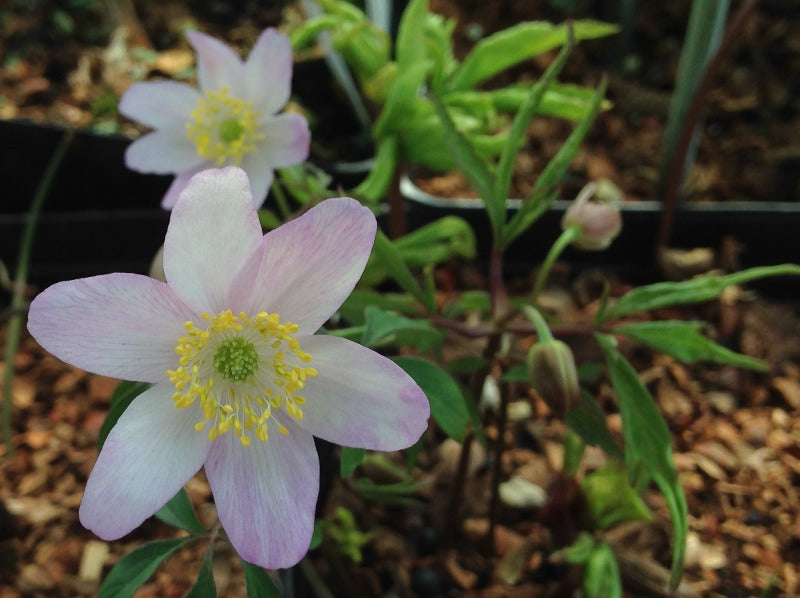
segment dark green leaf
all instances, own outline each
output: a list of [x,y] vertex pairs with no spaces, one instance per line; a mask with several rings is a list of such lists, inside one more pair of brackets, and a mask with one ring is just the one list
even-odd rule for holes
[[393,358],[395,362],[415,380],[425,393],[430,402],[432,416],[446,434],[457,441],[463,441],[470,418],[465,399],[458,385],[449,374],[433,363],[422,358],[407,356]]
[[670,306],[707,301],[716,298],[723,289],[732,285],[741,284],[764,277],[777,276],[800,275],[800,266],[792,264],[778,265],[752,268],[724,276],[717,274],[707,274],[690,280],[678,282],[661,282],[633,289],[608,308],[602,316],[602,321],[634,313]]
[[766,369],[765,364],[757,359],[734,352],[714,342],[701,334],[700,330],[705,324],[701,322],[669,321],[649,321],[623,325],[615,328],[614,332],[625,335],[685,363],[700,361],[708,361],[761,371]]
[[582,394],[581,404],[566,413],[565,420],[570,429],[580,436],[588,444],[600,447],[610,456],[617,459],[623,459],[623,453],[613,436],[607,427],[605,415],[592,396],[587,393]]
[[282,598],[282,594],[266,570],[243,560],[241,560],[244,572],[247,591],[247,598]]
[[116,388],[112,396],[109,411],[99,431],[98,445],[101,449],[109,433],[120,417],[134,399],[148,389],[151,385],[147,383],[139,382],[122,381]]
[[484,291],[464,291],[454,300],[446,305],[444,309],[444,315],[449,318],[455,318],[468,312],[488,313],[491,307],[491,303],[488,293]]
[[185,490],[181,489],[174,497],[155,514],[155,516],[166,523],[185,530],[195,534],[203,534],[205,530],[197,518],[188,496]]
[[530,378],[527,367],[523,362],[512,366],[505,372],[501,378],[501,381],[506,382],[530,382]]
[[310,543],[309,547],[309,551],[314,550],[319,547],[323,539],[323,530],[320,520],[315,521],[315,522]]
[[470,356],[468,355],[454,360],[446,364],[447,371],[452,375],[460,375],[471,374],[488,365],[488,360],[474,356]]
[[421,504],[419,500],[413,497],[414,494],[430,485],[430,481],[410,482],[401,482],[389,484],[378,484],[367,478],[360,478],[353,481],[354,486],[359,493],[366,498],[373,501],[387,504],[412,506]]
[[126,555],[113,567],[104,581],[99,591],[99,598],[126,598],[132,595],[155,571],[164,560],[179,548],[196,538],[185,537],[151,542],[141,546]]
[[366,454],[366,450],[362,448],[343,447],[341,448],[340,471],[340,476],[343,478],[347,478],[351,476],[355,470],[362,462]]
[[280,219],[273,211],[268,209],[263,208],[258,211],[258,215],[260,223],[262,228],[268,230],[272,230],[279,227],[282,223]]
[[688,527],[688,517],[686,499],[678,478],[672,456],[672,447],[670,433],[652,397],[632,367],[616,349],[614,336],[596,333],[595,337],[605,356],[620,409],[625,443],[625,462],[629,475],[633,480],[639,467],[643,466],[658,486],[666,502],[673,523],[673,555],[671,573],[671,584],[677,587],[682,573]]
[[389,312],[375,306],[368,306],[365,311],[366,325],[360,343],[366,346],[373,347],[390,343],[414,346],[423,352],[441,342],[442,335],[439,331],[433,328],[429,322],[421,320],[415,320]]
[[418,314],[418,304],[410,295],[395,293],[379,293],[372,291],[358,289],[353,291],[340,308],[339,312],[345,321],[353,325],[363,325],[366,321],[365,311],[367,307],[373,305],[388,310],[410,315]]
[[197,580],[185,598],[216,598],[216,588],[213,575],[212,564],[213,553],[210,546],[204,556]]
[[585,565],[583,585],[586,598],[621,598],[623,594],[621,578],[615,555],[612,549],[607,544],[603,543],[595,547]]
[[432,311],[435,309],[434,298],[429,296],[424,292],[403,260],[401,254],[397,248],[382,231],[378,230],[373,248],[374,254],[382,266],[404,290],[413,296]]

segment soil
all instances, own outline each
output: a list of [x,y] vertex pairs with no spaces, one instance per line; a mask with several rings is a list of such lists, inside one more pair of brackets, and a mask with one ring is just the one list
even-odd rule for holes
[[[731,348],[766,361],[768,372],[756,374],[721,366],[687,366],[632,346],[624,349],[653,394],[672,431],[676,462],[690,511],[686,573],[678,596],[800,596],[800,320],[798,306],[773,302],[734,288],[720,300],[699,308],[652,315],[706,320],[710,335]],[[296,596],[312,596],[311,584],[321,582],[336,596],[567,596],[579,589],[580,569],[558,561],[556,553],[587,527],[575,481],[562,475],[564,425],[528,386],[517,383],[506,388],[513,400],[501,463],[503,480],[517,476],[544,489],[548,500],[537,509],[501,505],[494,537],[487,543],[493,453],[474,445],[466,490],[454,518],[458,525],[450,538],[445,529],[459,447],[433,426],[426,433],[413,477],[430,483],[410,505],[388,506],[364,500],[349,480],[334,479],[322,509],[327,514],[344,505],[355,514],[359,529],[373,533],[359,563],[347,558],[329,538],[292,573]],[[17,372],[12,393],[14,456],[0,455],[0,598],[93,596],[110,568],[134,547],[151,540],[176,536],[175,529],[153,519],[118,542],[103,543],[78,524],[77,511],[86,479],[97,455],[97,435],[117,382],[62,364],[26,337],[12,364]],[[118,95],[131,81],[144,76],[191,77],[191,56],[179,30],[190,20],[239,47],[248,49],[262,27],[280,22],[280,2],[210,2],[132,3],[136,15],[105,16],[94,3],[43,0],[0,9],[0,116],[87,127],[134,136],[142,131],[116,116],[107,93]],[[788,10],[791,2],[762,1],[710,95],[696,163],[687,183],[687,195],[700,201],[733,199],[796,200],[800,186],[798,177],[800,17]],[[588,178],[611,177],[631,199],[652,198],[662,130],[689,3],[643,3],[626,61],[627,75],[611,75],[609,96],[616,104],[596,125],[565,186],[565,195]],[[656,521],[625,524],[597,534],[615,547],[629,596],[666,596],[671,527],[663,500],[650,490],[644,495]],[[460,19],[457,34],[462,54],[469,47],[469,25],[478,22],[486,33],[528,18],[562,19],[547,3],[522,0],[503,2],[431,0],[435,10]],[[567,321],[590,322],[597,307],[594,273],[551,287],[542,298],[546,307]],[[196,578],[204,544],[200,542],[170,558],[136,596],[184,596]],[[521,195],[570,129],[566,124],[534,121],[515,183]],[[594,42],[576,53],[565,75],[567,79],[593,85],[608,62],[608,45]],[[242,571],[234,554],[218,541],[213,571],[219,596],[244,596]],[[440,306],[452,301],[461,289],[485,289],[485,277],[466,266],[437,268]],[[216,517],[208,483],[200,474],[186,488],[202,522],[212,525]],[[608,381],[601,376],[587,386],[607,409],[608,426],[618,435],[620,426]],[[478,343],[450,334],[446,346],[446,360],[479,353]],[[131,25],[132,36],[153,50],[132,55],[114,32],[121,21]],[[536,77],[546,66],[545,60],[514,69],[511,78]],[[580,338],[570,339],[578,361],[599,361]],[[580,473],[603,465],[604,455],[589,448]],[[459,181],[448,175],[430,181],[460,195]],[[489,440],[499,435],[491,409],[485,415]],[[356,475],[387,483],[382,473],[364,467]],[[533,339],[521,338],[511,351],[517,361]],[[616,280],[615,294],[626,286]]]

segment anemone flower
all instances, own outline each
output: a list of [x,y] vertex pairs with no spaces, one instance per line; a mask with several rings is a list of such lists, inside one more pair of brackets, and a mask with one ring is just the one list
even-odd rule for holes
[[175,203],[164,246],[165,283],[142,275],[117,273],[57,283],[39,294],[30,306],[28,330],[45,349],[70,364],[102,375],[154,384],[134,400],[109,433],[89,478],[79,512],[81,523],[105,540],[117,539],[133,530],[165,504],[204,465],[222,526],[242,559],[269,569],[292,566],[305,554],[310,542],[319,483],[319,467],[313,435],[341,445],[378,450],[398,450],[412,445],[424,431],[429,414],[428,400],[413,380],[392,361],[356,343],[332,335],[314,334],[348,296],[366,265],[377,227],[372,212],[350,198],[327,199],[297,218],[263,236],[245,172],[234,166],[195,174]]
[[200,32],[187,32],[187,39],[196,52],[199,90],[181,82],[163,81],[134,83],[120,99],[119,110],[123,115],[155,129],[129,145],[125,155],[126,166],[139,172],[161,174],[175,173],[176,177],[162,200],[162,207],[170,209],[193,175],[204,169],[231,165],[240,166],[249,175],[252,195],[258,208],[263,204],[274,177],[274,169],[300,163],[308,157],[310,135],[305,117],[292,113],[276,114],[289,100],[292,72],[292,52],[288,38],[269,27],[262,32],[247,59],[244,63],[231,48],[214,38]]

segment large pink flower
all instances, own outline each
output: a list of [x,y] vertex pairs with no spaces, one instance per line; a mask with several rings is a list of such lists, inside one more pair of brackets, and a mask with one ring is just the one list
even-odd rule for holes
[[162,201],[162,207],[170,210],[193,174],[213,166],[237,165],[244,169],[250,179],[251,189],[257,208],[263,204],[274,177],[274,168],[286,167],[303,161],[308,157],[310,134],[306,120],[299,114],[276,114],[289,100],[292,72],[292,51],[287,37],[270,28],[262,32],[246,61],[242,61],[231,48],[206,34],[190,31],[186,36],[196,52],[199,91],[183,83],[171,81],[134,83],[120,99],[119,109],[122,114],[155,129],[134,142],[126,151],[125,160],[128,167],[139,172],[162,174],[173,173],[177,175]]
[[86,486],[80,510],[81,523],[105,540],[126,535],[159,509],[204,465],[212,489],[220,520],[234,547],[245,560],[267,568],[288,567],[306,553],[312,532],[320,472],[312,434],[341,445],[393,451],[413,445],[427,426],[430,406],[420,387],[392,361],[358,344],[334,336],[314,334],[348,296],[363,271],[374,240],[376,222],[371,212],[350,198],[329,199],[263,236],[244,171],[230,167],[195,174],[175,204],[165,241],[164,262],[167,284],[137,274],[111,274],[58,283],[34,298],[27,327],[41,345],[62,360],[103,375],[155,383],[128,407],[108,436]]

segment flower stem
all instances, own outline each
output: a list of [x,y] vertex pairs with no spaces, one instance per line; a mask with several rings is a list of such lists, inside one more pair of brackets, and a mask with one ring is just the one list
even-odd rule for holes
[[276,204],[281,217],[284,221],[289,219],[292,213],[287,200],[286,195],[280,182],[276,180],[272,186],[271,190],[275,198]]
[[52,156],[34,194],[20,245],[15,275],[12,288],[13,289],[10,308],[11,314],[8,325],[5,349],[5,367],[3,385],[4,399],[2,419],[3,433],[7,456],[13,455],[13,448],[11,428],[12,396],[12,384],[15,371],[14,360],[19,344],[22,322],[22,311],[25,304],[25,296],[24,292],[27,282],[31,251],[38,222],[45,199],[48,194],[55,175],[74,137],[74,132],[68,129]]
[[550,249],[537,275],[531,297],[534,302],[537,298],[548,278],[551,270],[556,261],[563,251],[580,235],[580,229],[576,226],[565,229]]

